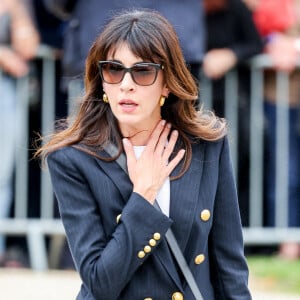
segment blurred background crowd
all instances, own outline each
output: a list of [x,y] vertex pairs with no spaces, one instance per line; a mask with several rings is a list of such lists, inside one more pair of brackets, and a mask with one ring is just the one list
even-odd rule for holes
[[[237,170],[238,192],[242,223],[245,228],[249,226],[249,166],[250,154],[249,138],[251,94],[249,60],[261,54],[266,54],[270,61],[270,66],[263,71],[263,141],[264,145],[263,216],[262,226],[267,227],[276,227],[276,173],[281,170],[276,169],[276,144],[282,142],[277,139],[278,110],[277,73],[285,73],[288,77],[287,93],[288,121],[288,158],[287,162],[288,178],[287,204],[288,210],[288,227],[300,227],[300,36],[300,0],[175,0],[153,1],[49,0],[0,0],[0,184],[0,218],[14,218],[14,177],[16,169],[21,166],[16,165],[15,149],[18,136],[16,128],[18,94],[17,89],[18,79],[28,76],[30,83],[29,95],[28,144],[28,195],[27,218],[40,218],[40,166],[38,162],[31,159],[34,150],[33,143],[41,129],[41,112],[43,88],[41,81],[43,73],[43,59],[38,56],[41,45],[49,47],[55,56],[55,119],[65,118],[77,104],[69,101],[71,93],[81,92],[83,87],[84,66],[85,58],[93,40],[110,16],[122,9],[142,7],[158,10],[172,21],[178,34],[186,61],[192,73],[199,84],[199,90],[205,89],[204,81],[209,80],[212,94],[211,106],[218,116],[226,117],[225,99],[226,93],[226,75],[234,69],[238,75],[237,101],[238,159]],[[24,237],[13,237],[3,234],[0,238],[0,267],[29,267],[28,246]],[[300,244],[294,241],[280,243],[270,250],[287,259],[300,259]],[[74,268],[66,242],[62,248],[58,267],[64,269]],[[206,100],[200,97],[198,104],[199,108]],[[259,249],[246,247],[246,251],[255,252]],[[59,214],[55,205],[54,217],[59,219]]]

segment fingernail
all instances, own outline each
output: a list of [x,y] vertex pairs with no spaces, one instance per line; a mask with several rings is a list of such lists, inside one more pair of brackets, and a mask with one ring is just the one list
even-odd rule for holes
[[186,151],[185,149],[181,149],[180,152],[182,156],[184,156]]
[[124,145],[127,145],[128,143],[128,139],[127,138],[123,138],[123,140],[122,140]]
[[167,127],[170,128],[172,127],[171,123],[167,123]]
[[166,122],[165,120],[161,120],[160,124],[163,126],[165,126]]

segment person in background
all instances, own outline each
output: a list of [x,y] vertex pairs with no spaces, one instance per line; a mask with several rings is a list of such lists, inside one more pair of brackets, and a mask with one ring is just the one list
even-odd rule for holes
[[263,51],[263,43],[253,21],[251,12],[245,4],[240,0],[204,0],[205,21],[206,35],[206,51],[203,60],[202,68],[205,76],[212,80],[212,108],[218,116],[224,117],[225,89],[225,75],[235,67],[238,73],[238,113],[239,117],[238,122],[239,129],[238,133],[239,137],[238,150],[238,188],[239,202],[243,226],[247,226],[249,222],[249,175],[248,177],[249,163],[249,72],[248,68],[245,64],[246,60]]
[[[178,269],[165,238],[166,231],[171,227],[205,300],[222,299],[252,299],[247,285],[248,270],[243,251],[242,230],[228,144],[226,122],[218,118],[210,111],[196,110],[194,103],[198,97],[198,87],[187,67],[174,28],[160,13],[150,10],[129,10],[116,15],[106,26],[91,47],[86,60],[85,77],[85,94],[78,112],[62,130],[53,134],[35,154],[47,162],[63,222],[74,261],[83,283],[77,299],[115,300],[120,299],[193,299],[192,292]],[[123,154],[127,165],[128,175],[115,160]],[[115,145],[117,155],[110,154],[105,150],[108,145]]]
[[[205,54],[203,58],[203,63],[202,67],[205,75],[210,79],[217,80],[224,77],[226,73],[235,67],[244,62],[251,57],[262,52],[263,46],[260,36],[253,21],[251,12],[245,4],[240,0],[203,0],[205,16],[206,39],[205,48]],[[221,103],[217,103],[217,110],[221,114],[223,114]]]
[[[50,48],[55,56],[55,119],[65,118],[68,114],[67,96],[65,90],[61,87],[62,69],[62,65],[61,61],[63,53],[63,42],[64,34],[68,21],[58,17],[50,12],[44,5],[44,1],[38,0],[32,0],[34,13],[38,30],[40,35],[41,44]],[[36,139],[36,132],[40,131],[42,120],[41,111],[44,104],[42,97],[44,88],[49,88],[42,84],[42,76],[45,71],[43,59],[36,58],[35,61],[35,72],[38,84],[37,94],[38,100],[30,106],[30,120],[29,137],[32,142]],[[39,218],[41,214],[40,195],[40,188],[41,172],[39,162],[35,160],[29,160],[29,208],[28,213],[29,217]],[[55,243],[55,237],[48,236],[46,241],[49,257],[49,268],[62,269],[74,269],[73,264],[66,242],[63,249]],[[54,209],[53,213],[55,218],[59,218],[57,205],[57,201],[54,200]],[[34,147],[30,148],[29,158],[34,154]],[[59,253],[58,257],[53,253]]]
[[202,4],[202,0],[171,0],[157,1],[141,0],[137,1],[125,0],[116,1],[82,0],[43,0],[47,9],[62,19],[69,20],[64,39],[64,52],[63,61],[64,77],[67,84],[71,80],[83,78],[84,65],[86,56],[94,39],[112,14],[123,9],[132,8],[143,8],[154,9],[162,13],[173,25],[179,37],[186,61],[194,77],[198,79],[200,70],[201,63],[204,52],[204,46],[205,30]]
[[[264,100],[264,106],[266,122],[266,163],[265,168],[266,172],[265,197],[265,226],[275,226],[275,182],[276,167],[275,163],[276,159],[276,139],[276,111],[277,107],[276,88],[276,71],[286,72],[289,76],[289,150],[288,173],[288,226],[293,227],[300,227],[300,90],[299,86],[300,80],[300,71],[296,64],[300,57],[300,0],[244,0],[253,11],[253,19],[259,31],[265,42],[265,53],[269,54],[273,64],[273,68],[265,70]],[[288,259],[300,259],[300,244],[295,242],[285,242],[280,245],[279,250],[279,255]]]
[[[39,35],[37,31],[30,12],[30,3],[25,1],[11,0],[0,0],[0,70],[2,70],[0,78],[0,135],[1,139],[0,154],[1,159],[0,168],[0,217],[5,218],[9,217],[13,193],[13,186],[14,156],[16,144],[16,100],[16,79],[26,75],[29,70],[28,62],[35,56],[39,43]],[[0,237],[0,266],[16,267],[20,266],[20,262],[8,258],[4,235]]]

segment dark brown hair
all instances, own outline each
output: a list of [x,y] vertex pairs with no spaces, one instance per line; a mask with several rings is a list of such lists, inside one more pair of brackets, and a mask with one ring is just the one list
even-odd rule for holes
[[101,149],[108,140],[112,142],[119,148],[119,154],[123,151],[122,136],[116,119],[112,113],[110,106],[102,101],[103,93],[102,82],[99,74],[98,65],[98,60],[106,60],[108,53],[113,53],[121,44],[126,43],[134,54],[145,61],[159,63],[164,65],[163,76],[170,92],[169,96],[161,110],[162,118],[171,123],[174,129],[178,129],[182,148],[186,148],[186,156],[180,176],[186,171],[191,161],[191,142],[195,139],[201,139],[213,141],[222,138],[226,133],[226,125],[224,121],[219,119],[211,112],[196,111],[195,105],[198,95],[198,87],[194,79],[186,66],[176,33],[168,21],[157,12],[148,10],[135,10],[124,12],[114,17],[106,26],[102,32],[96,39],[90,50],[86,60],[85,79],[85,94],[78,113],[73,122],[65,129],[52,135],[49,141],[37,151],[35,157],[39,156],[44,160],[48,154],[63,147],[72,145],[78,147],[82,145],[81,149],[104,160],[108,158],[101,157],[94,151],[86,149]]

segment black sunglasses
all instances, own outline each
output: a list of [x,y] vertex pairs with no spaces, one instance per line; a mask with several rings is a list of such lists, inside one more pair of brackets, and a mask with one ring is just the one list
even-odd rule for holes
[[136,84],[143,86],[148,86],[153,84],[156,80],[159,69],[163,70],[164,66],[160,64],[145,62],[137,63],[131,67],[127,68],[122,64],[118,62],[112,61],[99,61],[99,65],[100,75],[103,81],[110,84],[116,84],[120,83],[123,79],[126,72],[130,73],[133,80]]

